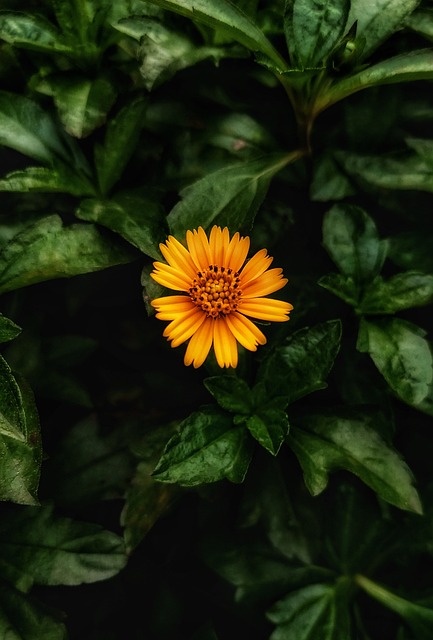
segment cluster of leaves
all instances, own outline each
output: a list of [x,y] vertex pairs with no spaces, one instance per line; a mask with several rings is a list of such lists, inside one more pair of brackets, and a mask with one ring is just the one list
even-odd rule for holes
[[[432,569],[433,488],[430,456],[433,407],[433,362],[428,311],[433,300],[433,228],[429,217],[433,187],[433,109],[426,95],[433,79],[433,10],[423,0],[244,0],[234,3],[227,0],[24,0],[3,3],[0,13],[0,200],[0,292],[3,298],[0,319],[0,501],[0,637],[21,640],[100,639],[184,637],[193,640],[239,637],[308,640],[428,640],[433,636]],[[211,357],[200,371],[185,370],[180,349],[169,349],[148,302],[163,290],[148,277],[168,232],[183,240],[187,230],[216,224],[250,235],[253,248],[267,247],[291,282],[279,295],[294,304],[291,323],[265,327],[269,343],[254,355],[240,348],[239,368],[223,373]]]

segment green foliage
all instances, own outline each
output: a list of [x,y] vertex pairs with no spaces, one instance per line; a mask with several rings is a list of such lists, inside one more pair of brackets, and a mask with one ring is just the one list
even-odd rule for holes
[[[427,0],[118,0],[5,1],[0,12],[0,350],[0,637],[10,640],[111,640],[184,637],[191,640],[247,637],[253,640],[429,640],[433,634],[431,423],[433,415],[433,374],[431,306],[433,299],[433,174],[432,109],[428,93],[433,74],[433,12]],[[212,353],[198,370],[182,364],[185,343],[173,349],[151,303],[157,297],[189,293],[167,289],[152,279],[153,261],[164,262],[168,234],[186,245],[186,231],[216,225],[251,239],[247,260],[263,248],[273,258],[272,269],[260,276],[267,292],[280,268],[289,283],[265,296],[294,304],[289,324],[250,318],[259,328],[257,351],[237,324],[239,363],[235,371],[221,369]],[[190,269],[176,244],[180,268]],[[188,317],[176,332],[188,331]]]

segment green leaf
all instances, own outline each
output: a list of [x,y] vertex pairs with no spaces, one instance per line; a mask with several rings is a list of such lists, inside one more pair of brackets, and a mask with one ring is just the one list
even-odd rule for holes
[[289,424],[286,412],[282,409],[278,407],[267,406],[246,418],[245,423],[250,433],[259,443],[262,446],[273,455],[276,456],[289,431]]
[[39,220],[14,237],[5,247],[0,257],[0,292],[9,291],[49,279],[69,277],[102,269],[115,265],[130,262],[135,255],[122,245],[114,244],[113,239],[103,235],[93,224],[76,224],[65,228],[59,216],[53,215]]
[[332,367],[340,346],[341,332],[341,324],[339,320],[331,320],[311,328],[305,327],[290,336],[265,359],[259,370],[258,379],[264,383],[270,395],[283,397],[290,403],[312,392],[326,388],[326,379]]
[[77,196],[85,196],[94,195],[95,191],[90,182],[83,177],[74,172],[62,167],[57,164],[57,168],[35,167],[28,167],[22,170],[15,171],[8,174],[2,179],[0,179],[0,191],[17,192],[25,193],[28,192],[56,192],[67,193]]
[[286,0],[285,6],[284,23],[287,44],[293,68],[305,68],[324,67],[328,57],[345,33],[350,4],[350,0],[334,0],[330,2],[326,0]]
[[416,11],[407,18],[405,22],[405,25],[417,33],[423,36],[429,40],[429,41],[433,42],[433,10],[430,8],[424,8]]
[[0,91],[0,144],[11,148],[34,159],[50,164],[54,161],[56,156],[70,163],[70,156],[59,134],[59,130],[47,111],[43,109],[35,102],[21,95]]
[[312,201],[318,202],[339,201],[349,196],[354,195],[355,191],[349,178],[341,170],[332,153],[325,153],[316,159],[313,166],[313,175],[310,187],[310,197]]
[[373,0],[367,3],[362,0],[351,0],[351,7],[349,19],[349,25],[357,21],[357,35],[364,37],[366,42],[362,57],[364,58],[368,57],[387,39],[398,30],[403,28],[405,19],[411,14],[418,5],[421,0]]
[[104,195],[108,193],[121,177],[140,140],[140,132],[145,120],[145,114],[147,106],[147,101],[144,97],[140,96],[132,99],[118,112],[116,116],[110,119],[107,125],[103,144],[95,144],[94,151],[96,168],[101,191]]
[[416,636],[417,640],[430,640],[433,633],[433,609],[408,601],[362,575],[356,575],[356,582],[363,590],[380,603],[403,618]]
[[267,617],[278,627],[271,635],[269,640],[314,640],[319,637],[323,640],[346,640],[351,637],[351,621],[348,603],[350,588],[350,583],[347,578],[343,578],[335,584],[313,584],[291,592],[272,606],[267,613]]
[[65,129],[71,136],[82,138],[86,137],[105,122],[108,113],[116,99],[117,91],[113,82],[107,74],[102,74],[94,78],[90,78],[71,72],[71,73],[47,77],[36,87],[38,91],[52,96]]
[[353,205],[343,204],[337,204],[326,213],[323,222],[323,244],[328,253],[343,274],[351,278],[357,283],[367,282],[373,279],[380,271],[386,256],[386,243],[380,240],[375,223],[362,209]]
[[233,375],[223,375],[206,378],[204,381],[204,386],[213,396],[221,407],[227,411],[238,414],[250,415],[254,408],[254,399],[251,390],[245,381]]
[[183,190],[180,194],[182,199],[172,210],[167,218],[171,232],[179,238],[184,237],[188,229],[193,229],[201,226],[207,230],[214,224],[222,226],[228,226],[230,230],[247,229],[251,227],[255,216],[266,195],[272,177],[287,164],[296,160],[299,156],[298,151],[291,154],[279,154],[264,156],[262,158],[232,165],[209,174]]
[[118,193],[110,200],[91,199],[82,201],[76,213],[77,217],[83,220],[100,224],[119,234],[126,240],[145,254],[157,260],[161,259],[159,244],[166,239],[165,221],[160,203],[156,200],[154,195],[150,193],[130,192]]
[[12,45],[26,49],[47,53],[56,52],[61,53],[70,51],[69,47],[65,46],[62,42],[57,29],[47,20],[40,15],[27,14],[23,12],[18,12],[0,11],[0,38]]
[[6,342],[12,340],[20,334],[22,329],[11,320],[4,316],[5,315],[0,314],[0,343]]
[[163,454],[154,471],[153,476],[157,481],[172,483],[177,483],[183,486],[192,486],[219,481],[226,478],[235,483],[241,483],[245,477],[252,455],[252,443],[244,426],[234,426],[232,416],[212,407],[208,407],[192,414],[180,424],[179,431],[168,443]]
[[420,231],[408,231],[392,237],[388,239],[388,256],[394,263],[403,268],[411,270],[419,270],[429,273],[433,273],[433,238],[431,234]]
[[127,563],[122,539],[114,533],[105,530],[98,525],[75,521],[69,518],[55,516],[51,507],[42,507],[23,507],[17,508],[3,518],[0,527],[0,558],[5,564],[9,564],[19,571],[32,576],[34,583],[42,585],[77,585],[105,580],[117,574]]
[[430,345],[424,336],[425,332],[417,326],[407,321],[397,318],[386,318],[379,320],[361,320],[357,347],[359,351],[369,353],[376,366],[396,395],[408,404],[433,416],[433,359]]
[[433,80],[433,50],[423,49],[401,54],[365,68],[357,73],[348,76],[334,83],[330,88],[326,88],[318,97],[315,103],[315,112],[319,113],[333,104],[361,90],[381,85],[415,81],[416,80]]
[[342,469],[349,471],[357,476],[384,500],[400,508],[422,514],[422,508],[418,494],[413,485],[413,476],[410,470],[399,454],[386,443],[375,429],[374,424],[377,418],[374,413],[368,413],[363,409],[348,407],[335,412],[329,412],[306,414],[291,426],[288,443],[294,451],[302,467],[306,486],[312,495],[318,495],[326,488],[330,473]]
[[355,283],[353,279],[349,276],[345,276],[341,273],[327,273],[326,275],[321,277],[318,284],[340,298],[353,307],[357,307],[360,291],[359,287]]
[[433,301],[433,275],[426,274],[415,271],[409,271],[392,276],[386,280],[379,276],[369,285],[362,299],[360,306],[361,312],[368,315],[392,314],[402,310],[425,305]]
[[37,493],[42,455],[39,420],[34,398],[32,392],[24,380],[12,375],[7,364],[1,359],[1,376],[2,382],[1,397],[2,427],[7,419],[10,433],[3,427],[0,437],[0,457],[2,461],[0,468],[0,500],[32,505],[38,504]]
[[267,57],[279,68],[283,70],[287,68],[287,63],[281,56],[264,34],[243,11],[227,0],[150,0],[151,3],[185,16],[195,21],[203,23],[232,38],[250,50],[260,52]]
[[37,601],[0,578],[0,636],[6,640],[67,640],[67,632],[63,622],[53,617],[52,612],[47,610]]

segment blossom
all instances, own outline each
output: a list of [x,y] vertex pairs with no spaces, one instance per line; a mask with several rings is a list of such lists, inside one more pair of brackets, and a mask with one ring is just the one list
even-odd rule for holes
[[229,229],[213,226],[208,238],[202,227],[186,233],[186,247],[173,236],[159,246],[166,262],[154,262],[154,271],[150,274],[157,283],[183,294],[156,298],[151,303],[156,310],[156,318],[169,322],[163,333],[175,348],[189,340],[184,359],[185,365],[201,366],[207,357],[212,345],[219,367],[236,367],[238,362],[238,342],[249,351],[256,351],[258,345],[266,344],[266,337],[250,318],[268,321],[285,322],[293,308],[289,302],[264,297],[284,287],[287,282],[280,268],[268,269],[274,259],[267,255],[267,249],[259,250],[250,260],[246,261],[250,245],[250,237],[241,237],[237,231],[230,240]]

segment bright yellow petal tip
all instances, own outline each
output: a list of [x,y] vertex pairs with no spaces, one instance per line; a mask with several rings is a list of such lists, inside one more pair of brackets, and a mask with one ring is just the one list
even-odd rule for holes
[[166,262],[154,262],[154,271],[150,274],[154,280],[166,287],[183,294],[154,299],[151,303],[155,309],[157,318],[169,322],[162,334],[176,347],[188,341],[184,362],[197,368],[204,363],[212,347],[219,367],[236,367],[238,362],[238,343],[248,350],[256,352],[257,346],[266,344],[266,337],[250,318],[268,321],[283,322],[288,320],[292,305],[284,301],[264,297],[281,289],[287,282],[279,268],[269,269],[273,259],[267,255],[266,249],[259,250],[250,260],[246,260],[251,241],[237,232],[230,238],[229,229],[214,225],[208,237],[202,227],[186,233],[186,247],[171,235],[160,247]]

